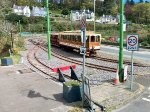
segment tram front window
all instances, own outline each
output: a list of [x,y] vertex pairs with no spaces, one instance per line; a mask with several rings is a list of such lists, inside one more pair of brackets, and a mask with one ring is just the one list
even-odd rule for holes
[[91,42],[95,42],[95,36],[91,36]]
[[96,36],[96,42],[100,42],[100,36]]
[[87,36],[86,39],[86,43],[89,43],[89,36]]

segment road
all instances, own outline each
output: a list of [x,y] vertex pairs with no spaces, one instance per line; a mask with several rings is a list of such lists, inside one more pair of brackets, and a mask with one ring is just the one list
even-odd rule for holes
[[[117,110],[112,111],[115,112],[150,112],[150,72],[148,75],[140,76],[136,77],[135,81],[143,85],[144,87],[145,85],[145,89],[144,93],[135,100],[134,100],[128,104]],[[134,59],[140,59],[149,63],[150,63],[150,50],[146,49],[144,49],[140,48],[139,51],[135,51],[134,54]],[[118,57],[119,53],[119,47],[103,46],[105,45],[101,46],[101,51],[111,54],[117,55]],[[129,57],[130,59],[131,55],[131,51],[127,51],[124,47],[124,57]]]
[[[145,49],[139,48],[139,51],[134,51],[134,59],[141,59],[142,60],[150,63],[150,49]],[[102,51],[112,54],[119,55],[119,47],[114,47],[103,45],[101,47],[101,51]],[[127,51],[125,47],[124,50],[124,56],[130,58],[131,56],[131,51]]]
[[145,90],[143,94],[138,98],[130,103],[119,109],[114,111],[115,112],[150,112],[150,74],[148,75],[142,76],[138,76],[135,81],[143,85],[144,87],[145,85]]

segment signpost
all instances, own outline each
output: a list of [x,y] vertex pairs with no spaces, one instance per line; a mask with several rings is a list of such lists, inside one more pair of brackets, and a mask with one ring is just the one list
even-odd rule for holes
[[138,39],[139,41],[138,36],[139,35],[128,35],[127,38],[127,50],[132,51],[131,58],[131,81],[130,88],[132,91],[133,85],[133,55],[134,51],[138,51],[139,49]]
[[84,82],[85,68],[85,60],[86,46],[86,37],[85,39],[86,35],[86,16],[84,15],[81,20],[81,30],[82,34],[81,32],[81,37],[83,37],[83,46],[79,49],[82,51],[80,51],[82,55],[83,53],[83,67],[82,80],[82,106],[84,106],[84,99],[85,101],[84,94]]
[[127,38],[127,49],[130,51],[137,51],[139,47],[138,44],[138,35],[128,35]]
[[84,97],[87,102],[87,106],[90,106],[90,110],[92,110],[89,112],[96,112],[94,111],[95,107],[94,109],[94,103],[92,102],[90,88],[90,79],[86,76],[84,76],[84,83],[83,81],[84,85]]

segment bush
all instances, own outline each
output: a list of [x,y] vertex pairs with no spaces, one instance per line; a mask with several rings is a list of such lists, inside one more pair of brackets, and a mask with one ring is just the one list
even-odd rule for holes
[[67,86],[81,86],[81,82],[80,82],[76,80],[72,80],[72,81],[65,82],[64,84]]
[[18,41],[16,41],[16,48],[24,49],[24,43],[25,45],[24,41],[24,38],[22,37],[18,37]]
[[20,19],[20,23],[25,25],[29,23],[28,17],[22,15],[18,15],[14,13],[12,13],[6,16],[6,20],[7,20],[12,23],[14,24],[18,22],[19,22]]
[[61,13],[61,14],[66,15],[70,14],[69,13],[69,10],[67,9],[63,9]]
[[148,46],[149,45],[147,41],[144,41],[140,43],[142,44],[140,45],[144,46]]

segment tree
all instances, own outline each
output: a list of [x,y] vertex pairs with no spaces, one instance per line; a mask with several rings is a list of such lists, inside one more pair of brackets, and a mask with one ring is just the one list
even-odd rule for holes
[[132,5],[136,4],[135,3],[134,0],[131,0],[130,3]]
[[135,5],[132,10],[135,17],[136,23],[142,23],[146,24],[150,23],[150,4],[149,3],[145,4],[146,3],[142,3]]
[[139,0],[139,3],[143,3],[143,0]]
[[130,0],[127,0],[126,3],[126,4],[130,4]]
[[69,13],[69,10],[67,9],[63,9],[65,10],[62,10],[61,14],[66,15],[70,14]]
[[131,21],[134,22],[134,19],[133,16],[134,18],[133,14],[133,10],[132,12],[133,5],[129,4],[125,4],[125,15],[126,19]]
[[105,0],[103,4],[104,8],[103,12],[105,12],[105,14],[111,14],[111,11],[115,4],[114,5],[114,0]]

